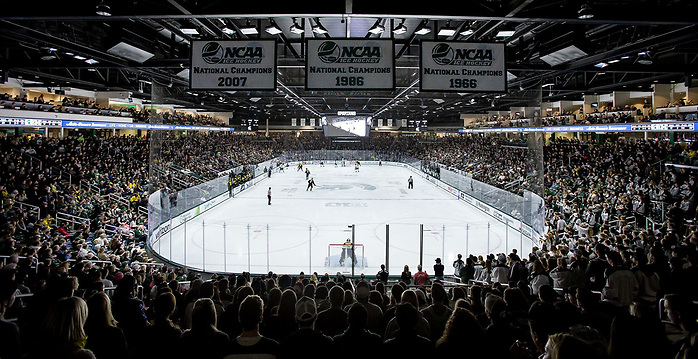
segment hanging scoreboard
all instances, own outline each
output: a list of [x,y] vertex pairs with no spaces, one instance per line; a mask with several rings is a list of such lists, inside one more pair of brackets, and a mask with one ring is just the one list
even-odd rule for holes
[[308,39],[306,43],[306,90],[394,90],[395,86],[394,42],[389,39],[329,39]]
[[227,41],[192,41],[192,47],[190,78],[190,88],[196,90],[230,90],[237,91],[260,90],[268,90],[272,91],[276,89],[276,40],[253,40]]
[[475,93],[480,92],[507,92],[507,77],[505,55],[505,45],[501,43],[474,43],[451,41],[421,41],[420,68],[420,91],[459,92]]

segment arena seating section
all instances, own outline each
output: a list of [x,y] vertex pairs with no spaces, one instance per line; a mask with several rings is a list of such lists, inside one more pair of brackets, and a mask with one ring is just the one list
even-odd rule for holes
[[[216,177],[223,170],[242,165],[253,165],[279,156],[285,150],[342,149],[319,134],[230,135],[226,134],[181,135],[166,133],[161,153],[165,181],[149,184],[149,138],[71,136],[61,140],[39,136],[0,138],[0,248],[1,358],[76,357],[118,358],[169,357],[236,358],[255,349],[281,357],[351,357],[393,354],[420,357],[431,354],[509,358],[536,358],[544,352],[573,347],[586,358],[672,358],[697,349],[695,341],[672,346],[667,334],[696,336],[695,312],[689,304],[698,299],[698,262],[696,220],[696,171],[669,166],[665,163],[696,165],[698,144],[659,140],[598,142],[556,140],[545,144],[545,189],[547,234],[531,253],[464,254],[464,268],[454,276],[453,258],[444,258],[447,278],[423,285],[402,281],[393,272],[387,283],[368,272],[365,281],[316,273],[250,275],[244,272],[202,280],[201,273],[159,264],[147,256],[144,243],[147,233],[147,194],[151,186],[181,188]],[[359,142],[360,149],[409,154],[428,163],[438,163],[472,174],[475,179],[516,192],[528,186],[525,145],[489,137],[467,136],[396,136],[376,134]],[[240,334],[256,335],[244,308],[250,308],[253,293],[264,301],[259,333],[272,340],[265,346],[244,347]],[[55,222],[58,212],[89,219],[89,223]],[[187,124],[211,124],[213,120],[187,118]],[[175,169],[187,168],[193,175],[182,178]],[[661,311],[665,303],[671,303],[669,318]],[[315,333],[306,327],[315,319]],[[665,325],[671,318],[679,328]]]

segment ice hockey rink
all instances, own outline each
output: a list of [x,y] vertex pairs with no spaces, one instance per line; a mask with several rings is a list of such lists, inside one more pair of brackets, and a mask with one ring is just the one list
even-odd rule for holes
[[[306,165],[317,186],[311,191],[307,190],[306,175],[293,165],[264,179],[240,193],[172,230],[152,247],[162,256],[187,267],[211,272],[292,273],[352,273],[350,259],[339,265],[343,243],[352,236],[353,224],[357,261],[353,272],[373,277],[386,261],[386,224],[389,225],[388,268],[391,275],[399,275],[406,264],[414,274],[420,259],[420,224],[423,224],[423,264],[428,273],[432,274],[436,258],[441,258],[449,275],[453,272],[452,265],[458,253],[466,254],[507,253],[513,248],[524,248],[524,254],[530,251],[531,243],[529,239],[437,186],[406,167],[387,165],[361,165],[358,173],[348,161],[346,167],[331,163]],[[271,186],[273,203],[267,204],[267,191]],[[408,190],[408,179],[412,175],[415,187]]]

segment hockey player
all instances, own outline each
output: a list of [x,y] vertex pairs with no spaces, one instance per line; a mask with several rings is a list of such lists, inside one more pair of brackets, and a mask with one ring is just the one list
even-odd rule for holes
[[355,172],[359,172],[359,170],[360,164],[358,160],[356,160],[355,165]]
[[306,189],[306,191],[310,190],[311,192],[312,190],[315,185],[314,179],[312,178],[311,177],[309,181],[308,179],[308,185]]
[[307,167],[305,170],[306,178],[306,180],[308,180],[310,173],[309,169]]
[[342,266],[344,265],[344,261],[347,256],[351,256],[352,259],[354,264],[356,264],[356,258],[352,250],[352,243],[351,239],[347,238],[347,240],[343,243],[341,255],[340,256],[339,265]]
[[413,179],[411,175],[408,179],[408,189],[413,189]]
[[267,194],[268,200],[268,205],[271,205],[272,191],[270,186],[268,189],[268,196]]
[[302,162],[299,162],[298,166],[297,167],[297,172],[300,171],[304,170],[303,169],[303,165]]

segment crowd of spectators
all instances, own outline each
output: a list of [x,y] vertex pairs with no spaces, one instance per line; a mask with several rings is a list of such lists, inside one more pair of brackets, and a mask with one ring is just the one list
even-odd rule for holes
[[207,126],[228,127],[228,123],[206,114],[195,114],[179,111],[167,112],[169,111],[160,111],[154,116],[149,109],[137,110],[120,106],[115,106],[106,107],[98,105],[95,101],[89,99],[65,97],[59,102],[53,101],[46,101],[42,94],[32,99],[28,98],[26,94],[20,97],[19,95],[12,96],[8,93],[0,94],[0,108],[41,111],[47,112],[70,113],[88,115],[121,116],[134,118],[134,122],[143,123],[152,123],[174,125]]
[[[0,357],[57,357],[136,358],[153,356],[235,358],[256,353],[290,358],[305,343],[314,343],[302,356],[316,357],[334,349],[341,358],[375,353],[414,356],[466,353],[504,358],[535,358],[544,353],[553,358],[689,357],[696,354],[696,310],[690,300],[698,300],[698,288],[690,284],[698,271],[695,171],[660,166],[662,160],[695,155],[697,145],[659,140],[592,143],[574,140],[554,140],[545,146],[545,194],[548,233],[531,253],[492,253],[480,258],[468,254],[462,264],[454,263],[454,275],[466,285],[472,279],[479,285],[455,286],[436,280],[426,285],[426,271],[419,268],[413,284],[409,275],[390,287],[379,274],[375,280],[357,282],[342,276],[316,275],[217,276],[205,281],[185,269],[155,266],[144,249],[145,221],[134,208],[147,202],[149,139],[130,137],[68,137],[62,140],[35,136],[0,139],[0,232],[0,255],[7,255],[0,273],[0,318],[18,318],[15,325],[2,320]],[[501,187],[512,181],[526,181],[526,148],[515,142],[501,142],[486,136],[380,136],[366,142],[379,151],[404,151],[424,161],[431,172],[436,163],[471,174],[475,179]],[[289,142],[307,150],[323,144],[311,137],[278,134],[270,138],[253,135],[209,134],[178,136],[168,132],[162,143],[162,160],[203,176],[243,164],[256,164],[281,155]],[[661,321],[660,299],[684,340],[671,345]],[[57,211],[89,218],[89,222],[69,226],[55,222]],[[645,228],[645,218],[657,218],[659,202],[665,205],[665,219]],[[40,217],[18,208],[16,201],[40,207]],[[133,207],[107,201],[110,193],[129,200]],[[16,293],[34,294],[16,301]]]
[[30,100],[26,94],[21,97],[18,95],[12,96],[7,93],[0,95],[0,108],[4,108],[22,110],[31,110],[48,112],[69,113],[91,115],[120,116],[133,116],[133,110],[121,107],[117,108],[100,106],[94,101],[88,99],[84,99],[65,97],[59,102],[51,101],[45,101],[42,94]]
[[136,122],[152,123],[172,125],[205,126],[228,127],[228,123],[206,114],[195,114],[179,111],[175,111],[171,112],[167,111],[161,111],[154,115],[149,110],[145,109],[132,114]]

